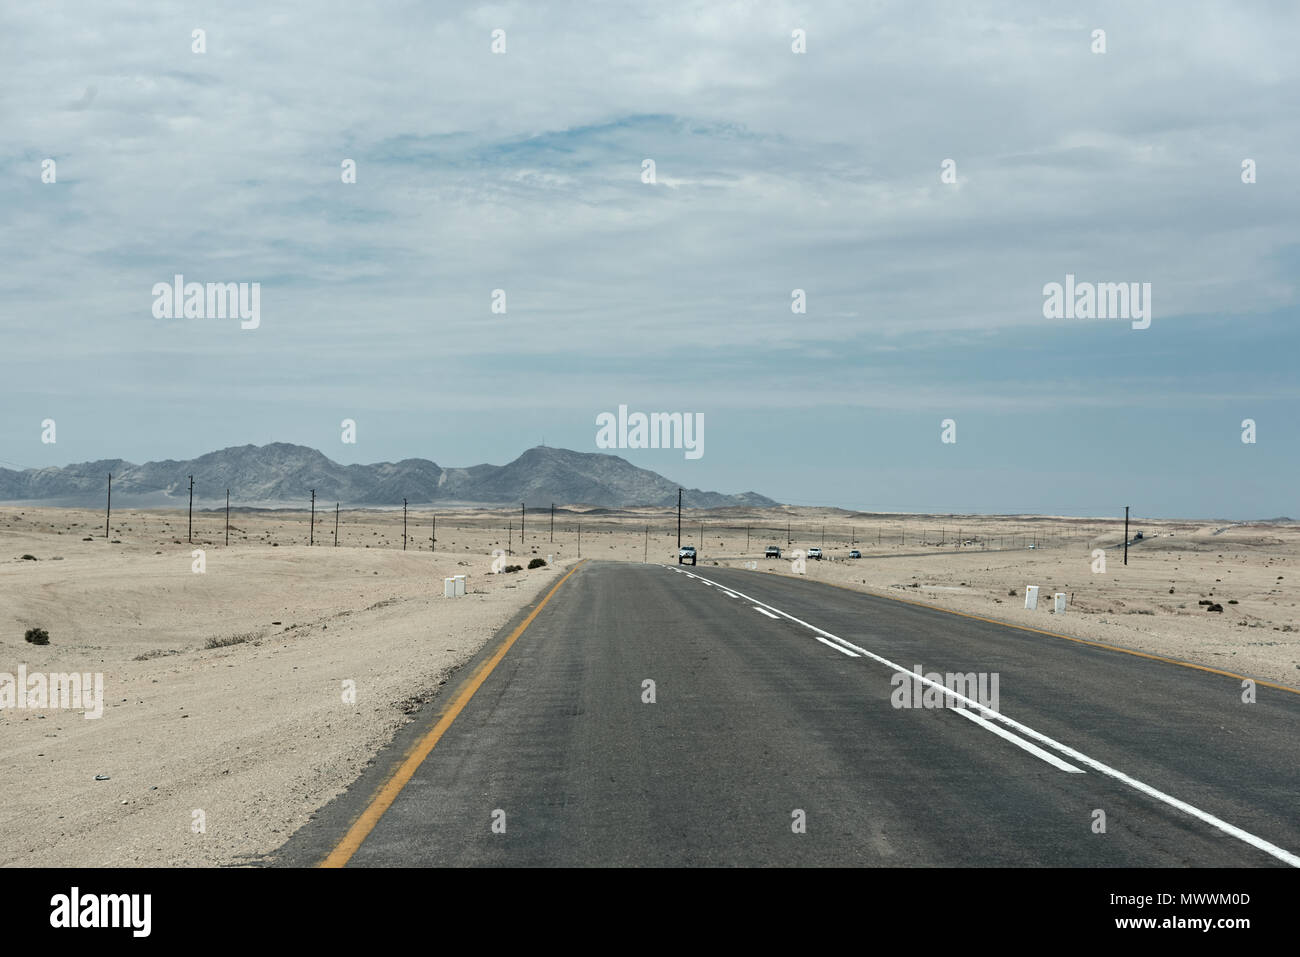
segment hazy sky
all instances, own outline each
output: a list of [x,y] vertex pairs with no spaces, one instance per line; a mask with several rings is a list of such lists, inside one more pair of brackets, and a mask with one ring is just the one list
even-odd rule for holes
[[[1293,3],[829,3],[207,4],[150,2],[5,4],[0,12],[0,464],[25,468],[104,458],[186,458],[229,445],[283,441],[312,445],[342,463],[425,457],[447,466],[505,462],[536,443],[596,452],[596,415],[619,408],[704,414],[704,456],[668,449],[619,452],[689,487],[761,492],[786,502],[900,510],[999,511],[1225,517],[1297,516],[1300,215],[1300,14]],[[155,318],[153,286],[181,273],[187,281],[261,283],[260,327],[220,318]],[[1043,286],[1077,281],[1151,283],[1151,327],[1114,319],[1045,319]],[[341,442],[342,419],[357,421],[357,444]],[[956,420],[956,443],[941,442],[941,420]],[[805,290],[807,313],[791,312],[792,289]],[[57,443],[41,442],[44,419],[56,420]],[[493,289],[506,291],[506,313],[490,311]],[[806,31],[806,54],[791,52],[794,29]],[[1241,442],[1246,418],[1256,420],[1256,443]],[[1255,161],[1257,182],[1242,183],[1243,160]],[[356,183],[341,182],[345,159],[356,161]],[[940,181],[944,160],[955,161],[956,183]],[[656,183],[642,182],[643,160],[654,159]],[[495,29],[505,30],[505,54],[491,52]],[[1106,53],[1092,53],[1095,29],[1105,30]],[[54,159],[56,182],[42,182],[43,160]]]

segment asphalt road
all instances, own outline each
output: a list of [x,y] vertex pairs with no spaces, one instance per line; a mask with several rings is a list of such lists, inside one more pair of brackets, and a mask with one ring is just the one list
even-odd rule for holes
[[[779,865],[824,866],[1300,866],[1300,695],[1260,686],[1255,703],[1243,703],[1241,680],[817,583],[750,570],[588,562],[563,584],[485,678],[347,861],[348,866]],[[397,742],[368,775],[291,839],[276,858],[279,864],[317,863],[336,847],[407,749],[457,694],[454,681],[404,742]],[[983,673],[997,676],[997,716],[975,707],[895,707],[926,700],[892,678],[919,665],[924,673]],[[479,669],[501,638],[480,655]]]

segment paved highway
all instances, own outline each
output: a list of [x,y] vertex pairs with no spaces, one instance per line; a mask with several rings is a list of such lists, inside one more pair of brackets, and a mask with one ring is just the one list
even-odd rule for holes
[[[361,866],[742,865],[855,866],[1300,866],[1300,694],[1260,685],[1255,704],[1243,703],[1240,679],[822,584],[812,579],[724,568],[586,562],[543,601],[493,641],[367,774],[284,846],[275,863]],[[919,665],[922,673],[987,675],[983,699],[972,685],[947,707],[933,685],[895,677]]]

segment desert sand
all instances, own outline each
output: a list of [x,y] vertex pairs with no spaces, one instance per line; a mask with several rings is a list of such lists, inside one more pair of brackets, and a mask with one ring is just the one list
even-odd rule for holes
[[[455,668],[470,658],[514,613],[562,574],[556,567],[493,575],[488,539],[461,554],[401,551],[401,520],[381,513],[374,547],[306,547],[306,517],[301,542],[222,545],[199,531],[188,545],[185,514],[123,513],[113,524],[114,545],[104,539],[103,517],[70,509],[0,509],[0,672],[102,672],[105,702],[102,718],[86,719],[80,710],[0,710],[0,865],[208,865],[251,862],[277,847],[318,808],[354,780],[366,763]],[[251,538],[279,534],[292,520],[240,517],[240,528]],[[443,577],[466,573],[468,594],[456,600],[443,598]],[[23,633],[35,625],[48,630],[50,645],[28,644]],[[206,571],[193,572],[193,548],[205,550]],[[355,682],[355,705],[343,702],[344,680]],[[202,812],[203,832],[196,832],[196,811]]]
[[[461,510],[437,513],[437,551],[430,551],[434,513],[412,510],[402,551],[402,510],[342,512],[335,548],[333,511],[317,513],[314,529],[306,512],[234,512],[227,547],[223,513],[195,513],[192,545],[184,511],[115,512],[107,539],[103,514],[79,509],[0,507],[0,672],[98,672],[104,674],[104,717],[90,720],[77,710],[0,710],[0,865],[205,865],[255,863],[274,849],[351,781],[411,715],[508,620],[579,558],[675,563],[677,544],[676,512],[661,510],[563,510],[555,516],[528,514],[526,547],[520,548],[518,510]],[[1300,530],[1294,523],[1244,525],[1141,520],[1131,526],[1145,534],[1123,565],[1123,521],[1032,517],[870,516],[807,508],[685,513],[681,541],[701,547],[699,567],[754,564],[761,573],[792,575],[793,550],[824,546],[827,559],[805,561],[805,577],[1208,666],[1288,687],[1300,687],[1300,594],[1293,585]],[[553,567],[492,575],[492,550],[509,548],[512,561],[554,555]],[[464,573],[471,594],[456,600],[442,598],[442,577]],[[23,632],[34,625],[48,630],[50,645],[27,644]],[[1024,586],[1040,585],[1039,609],[1023,609]],[[1050,595],[1068,595],[1067,613],[1054,615]],[[762,558],[769,543],[784,549],[780,560]],[[202,549],[206,570],[195,573],[193,550]],[[343,701],[347,681],[355,682],[355,704]],[[1095,548],[1104,550],[1106,571],[1096,571]],[[1223,613],[1208,612],[1200,600],[1221,603]]]

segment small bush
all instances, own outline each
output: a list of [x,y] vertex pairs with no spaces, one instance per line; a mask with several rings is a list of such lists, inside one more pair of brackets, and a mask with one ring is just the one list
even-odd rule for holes
[[528,568],[532,569],[546,566],[546,560],[539,557],[540,558],[533,558],[529,563]]
[[25,554],[21,556],[22,561],[23,560],[37,561],[38,559],[34,556],[30,554]]
[[250,632],[223,637],[214,637],[209,639],[205,645],[205,649],[215,649],[234,645],[251,641],[259,637],[256,633]]
[[522,566],[518,565],[507,565],[504,570],[504,571],[508,573],[513,572],[517,572],[523,570]]
[[161,657],[177,655],[182,652],[172,649],[155,649],[136,656],[132,659],[135,661],[146,661]]
[[37,627],[27,629],[25,633],[25,640],[30,643],[38,645],[49,645],[49,636],[47,630]]

